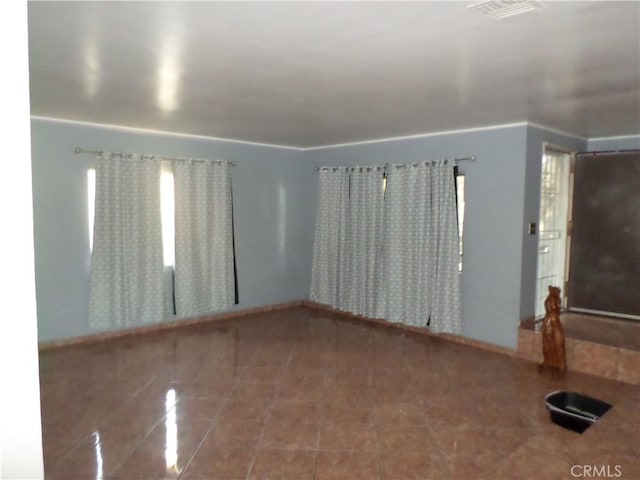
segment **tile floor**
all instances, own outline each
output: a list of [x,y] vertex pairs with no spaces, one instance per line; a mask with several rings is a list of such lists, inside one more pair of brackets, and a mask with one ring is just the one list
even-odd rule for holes
[[[539,375],[533,363],[428,336],[417,335],[304,308],[295,308],[225,322],[58,350],[41,354],[42,414],[46,479],[283,479],[300,480],[311,479],[526,479],[585,478],[594,472],[616,474],[615,478],[640,479],[640,387],[572,372],[562,381]],[[544,394],[559,389],[574,390],[613,403],[614,407],[595,425],[581,435],[551,424],[544,406]]]

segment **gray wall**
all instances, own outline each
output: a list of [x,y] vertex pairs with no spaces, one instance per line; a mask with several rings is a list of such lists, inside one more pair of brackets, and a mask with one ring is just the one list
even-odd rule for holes
[[240,304],[233,308],[242,309],[306,298],[308,294],[309,259],[308,232],[300,230],[299,225],[307,223],[315,208],[306,194],[308,186],[315,178],[301,160],[302,152],[296,150],[181,136],[146,133],[32,118],[32,149],[36,287],[38,314],[38,333],[40,341],[68,338],[92,333],[87,322],[90,253],[88,239],[86,172],[93,163],[92,156],[74,156],[74,147],[106,150],[215,158],[236,161],[238,165],[233,169],[234,213]]
[[[476,155],[477,161],[461,163],[461,167],[466,176],[465,183],[466,205],[464,235],[464,253],[462,279],[463,335],[473,338],[513,348],[517,345],[517,328],[520,310],[523,221],[525,194],[527,126],[522,125],[513,127],[418,137],[409,139],[309,150],[305,152],[305,160],[310,166],[321,165],[382,165],[386,163],[401,163]],[[316,203],[317,188],[315,184],[312,190]],[[304,228],[313,229],[311,219]]]
[[462,280],[463,335],[512,348],[516,347],[518,320],[534,315],[535,299],[537,235],[527,235],[528,222],[538,222],[541,157],[545,142],[573,151],[592,149],[638,148],[640,136],[592,141],[530,125],[520,125],[316,149],[299,150],[166,134],[157,134],[39,119],[32,119],[32,138],[36,277],[39,341],[67,338],[91,333],[87,323],[89,264],[89,250],[87,228],[86,169],[93,164],[91,157],[73,155],[74,147],[146,153],[157,153],[236,160],[237,164],[233,171],[234,209],[240,304],[233,308],[242,309],[308,298],[310,283],[317,198],[317,174],[313,167],[323,165],[379,165],[475,155],[478,161],[461,163],[466,177],[465,250]]

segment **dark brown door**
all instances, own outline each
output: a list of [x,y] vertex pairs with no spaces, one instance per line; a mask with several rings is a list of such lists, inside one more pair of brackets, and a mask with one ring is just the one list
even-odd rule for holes
[[640,317],[640,151],[612,154],[577,154],[575,167],[568,298],[570,308]]

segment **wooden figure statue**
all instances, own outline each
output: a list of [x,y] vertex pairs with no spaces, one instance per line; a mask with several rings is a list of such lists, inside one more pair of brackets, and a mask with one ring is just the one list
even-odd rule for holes
[[560,313],[562,301],[560,295],[560,288],[552,286],[548,286],[549,294],[544,303],[546,313],[542,325],[542,330],[543,362],[540,369],[542,371],[546,370],[558,374],[564,374],[566,367],[565,338],[563,328],[560,319]]

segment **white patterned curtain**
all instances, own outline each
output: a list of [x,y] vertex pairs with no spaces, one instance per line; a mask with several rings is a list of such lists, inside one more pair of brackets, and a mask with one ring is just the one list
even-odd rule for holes
[[436,332],[461,333],[460,291],[458,270],[459,246],[457,223],[454,166],[447,160],[413,165],[392,166],[388,169],[385,202],[385,225],[383,237],[384,253],[383,283],[380,298],[380,311],[387,320],[414,326],[428,326]]
[[376,317],[379,286],[378,282],[379,278],[378,271],[381,260],[381,237],[383,225],[384,171],[379,167],[356,167],[351,169],[349,197],[346,207],[347,214],[345,252],[340,271],[342,275],[340,280],[341,294],[337,308],[368,317]]
[[344,254],[346,239],[347,208],[349,192],[349,174],[344,167],[322,168],[319,173],[319,196],[316,222],[311,286],[310,295],[311,300],[338,308],[341,288],[339,270],[344,260]]
[[178,161],[173,164],[175,196],[175,296],[176,316],[185,317],[203,315],[229,307],[235,303],[235,285],[232,212],[231,167],[225,162],[195,161]]
[[91,266],[89,322],[91,328],[102,329],[125,327],[162,320],[164,307],[162,239],[160,209],[160,163],[158,159],[119,159],[106,157],[97,159],[96,172],[96,188],[94,238]]
[[431,272],[433,290],[430,326],[433,331],[458,334],[462,333],[460,278],[459,266],[460,256],[460,245],[457,214],[457,199],[456,194],[454,164],[445,160],[432,164],[432,210],[434,231],[431,236],[431,247],[436,266],[435,272]]

